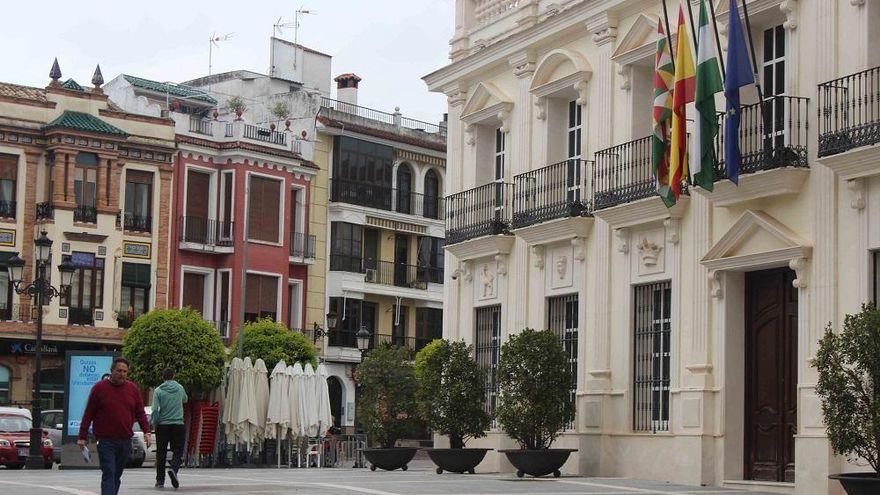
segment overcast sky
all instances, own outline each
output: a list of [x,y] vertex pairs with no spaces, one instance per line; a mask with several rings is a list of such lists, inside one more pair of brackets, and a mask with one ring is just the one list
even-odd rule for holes
[[[106,82],[122,72],[162,81],[183,81],[208,74],[208,40],[212,34],[234,33],[233,37],[213,50],[213,74],[241,68],[266,73],[269,65],[268,39],[278,18],[290,23],[298,6],[318,13],[302,17],[298,42],[333,56],[332,76],[351,71],[362,77],[358,104],[390,112],[398,105],[404,115],[433,122],[439,121],[446,107],[445,95],[428,92],[420,77],[448,63],[448,42],[453,32],[454,0],[307,0],[289,1],[239,0],[185,1],[153,0],[148,2],[123,0],[78,2],[47,0],[42,2],[22,1],[4,2],[4,14],[0,18],[0,38],[4,47],[0,81],[45,87],[53,58],[57,55],[64,79],[71,77],[87,87],[96,63],[100,63]],[[293,41],[293,27],[284,29],[283,38]]]

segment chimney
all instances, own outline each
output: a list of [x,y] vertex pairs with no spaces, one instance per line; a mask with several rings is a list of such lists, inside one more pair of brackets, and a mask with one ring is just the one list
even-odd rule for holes
[[353,105],[357,105],[357,99],[358,85],[361,80],[360,77],[352,73],[347,73],[338,76],[333,80],[337,82],[337,100]]

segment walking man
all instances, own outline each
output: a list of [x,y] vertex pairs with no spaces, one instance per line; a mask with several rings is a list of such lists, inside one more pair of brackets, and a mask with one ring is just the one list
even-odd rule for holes
[[172,450],[171,468],[167,472],[173,487],[177,489],[179,485],[177,474],[181,464],[185,438],[185,428],[183,412],[183,405],[188,399],[184,389],[174,378],[174,371],[167,367],[163,372],[163,382],[154,392],[151,418],[157,434],[156,470],[157,474],[155,487],[164,487],[166,459],[169,442]]
[[150,425],[145,414],[144,405],[138,387],[127,379],[130,365],[126,359],[119,357],[112,361],[110,379],[99,381],[92,387],[79,428],[78,445],[85,446],[90,425],[98,442],[97,448],[102,475],[101,482],[101,495],[118,495],[122,474],[131,454],[134,421],[137,421],[143,430],[145,442],[148,448],[152,444]]

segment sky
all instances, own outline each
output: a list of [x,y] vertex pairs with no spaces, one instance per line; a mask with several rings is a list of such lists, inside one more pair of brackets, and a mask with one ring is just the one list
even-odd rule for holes
[[[122,73],[163,81],[184,81],[208,74],[208,50],[210,35],[234,34],[213,49],[212,74],[243,68],[267,74],[269,62],[269,38],[278,19],[292,23],[297,7],[317,13],[301,16],[298,42],[332,56],[332,76],[352,71],[362,77],[358,95],[359,105],[390,112],[397,106],[405,116],[432,122],[440,121],[446,106],[445,95],[428,92],[421,77],[448,63],[448,50],[454,22],[454,0],[299,0],[295,1],[232,0],[72,1],[44,0],[36,11],[30,1],[4,2],[4,15],[0,17],[0,41],[5,48],[0,66],[0,81],[45,88],[53,58],[57,56],[64,80],[71,77],[88,87],[96,64],[100,63],[105,82]],[[284,28],[281,37],[293,41],[294,29]]]

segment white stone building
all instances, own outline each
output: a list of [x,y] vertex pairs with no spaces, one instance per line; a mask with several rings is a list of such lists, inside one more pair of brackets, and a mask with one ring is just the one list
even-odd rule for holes
[[[768,115],[761,119],[755,91],[745,91],[741,138],[743,167],[738,188],[726,180],[721,163],[713,193],[695,187],[669,210],[654,193],[650,145],[653,65],[661,2],[626,0],[457,0],[450,64],[424,77],[430,89],[449,96],[446,190],[447,240],[444,337],[475,343],[477,361],[490,367],[488,398],[495,400],[492,367],[507,336],[525,327],[550,328],[563,337],[575,377],[576,421],[553,445],[580,449],[563,468],[566,473],[660,479],[685,483],[742,486],[799,494],[838,493],[838,484],[827,480],[828,473],[862,469],[832,455],[825,432],[811,359],[827,323],[839,326],[846,314],[875,299],[880,232],[874,219],[880,212],[880,152],[877,148],[880,107],[876,95],[880,82],[880,3],[851,0],[749,0],[751,32]],[[498,429],[470,446],[511,447],[515,444]],[[725,49],[728,1],[720,0],[714,7]],[[484,470],[512,470],[506,459],[496,453],[481,465]],[[674,23],[679,4],[669,0],[670,21]]]

